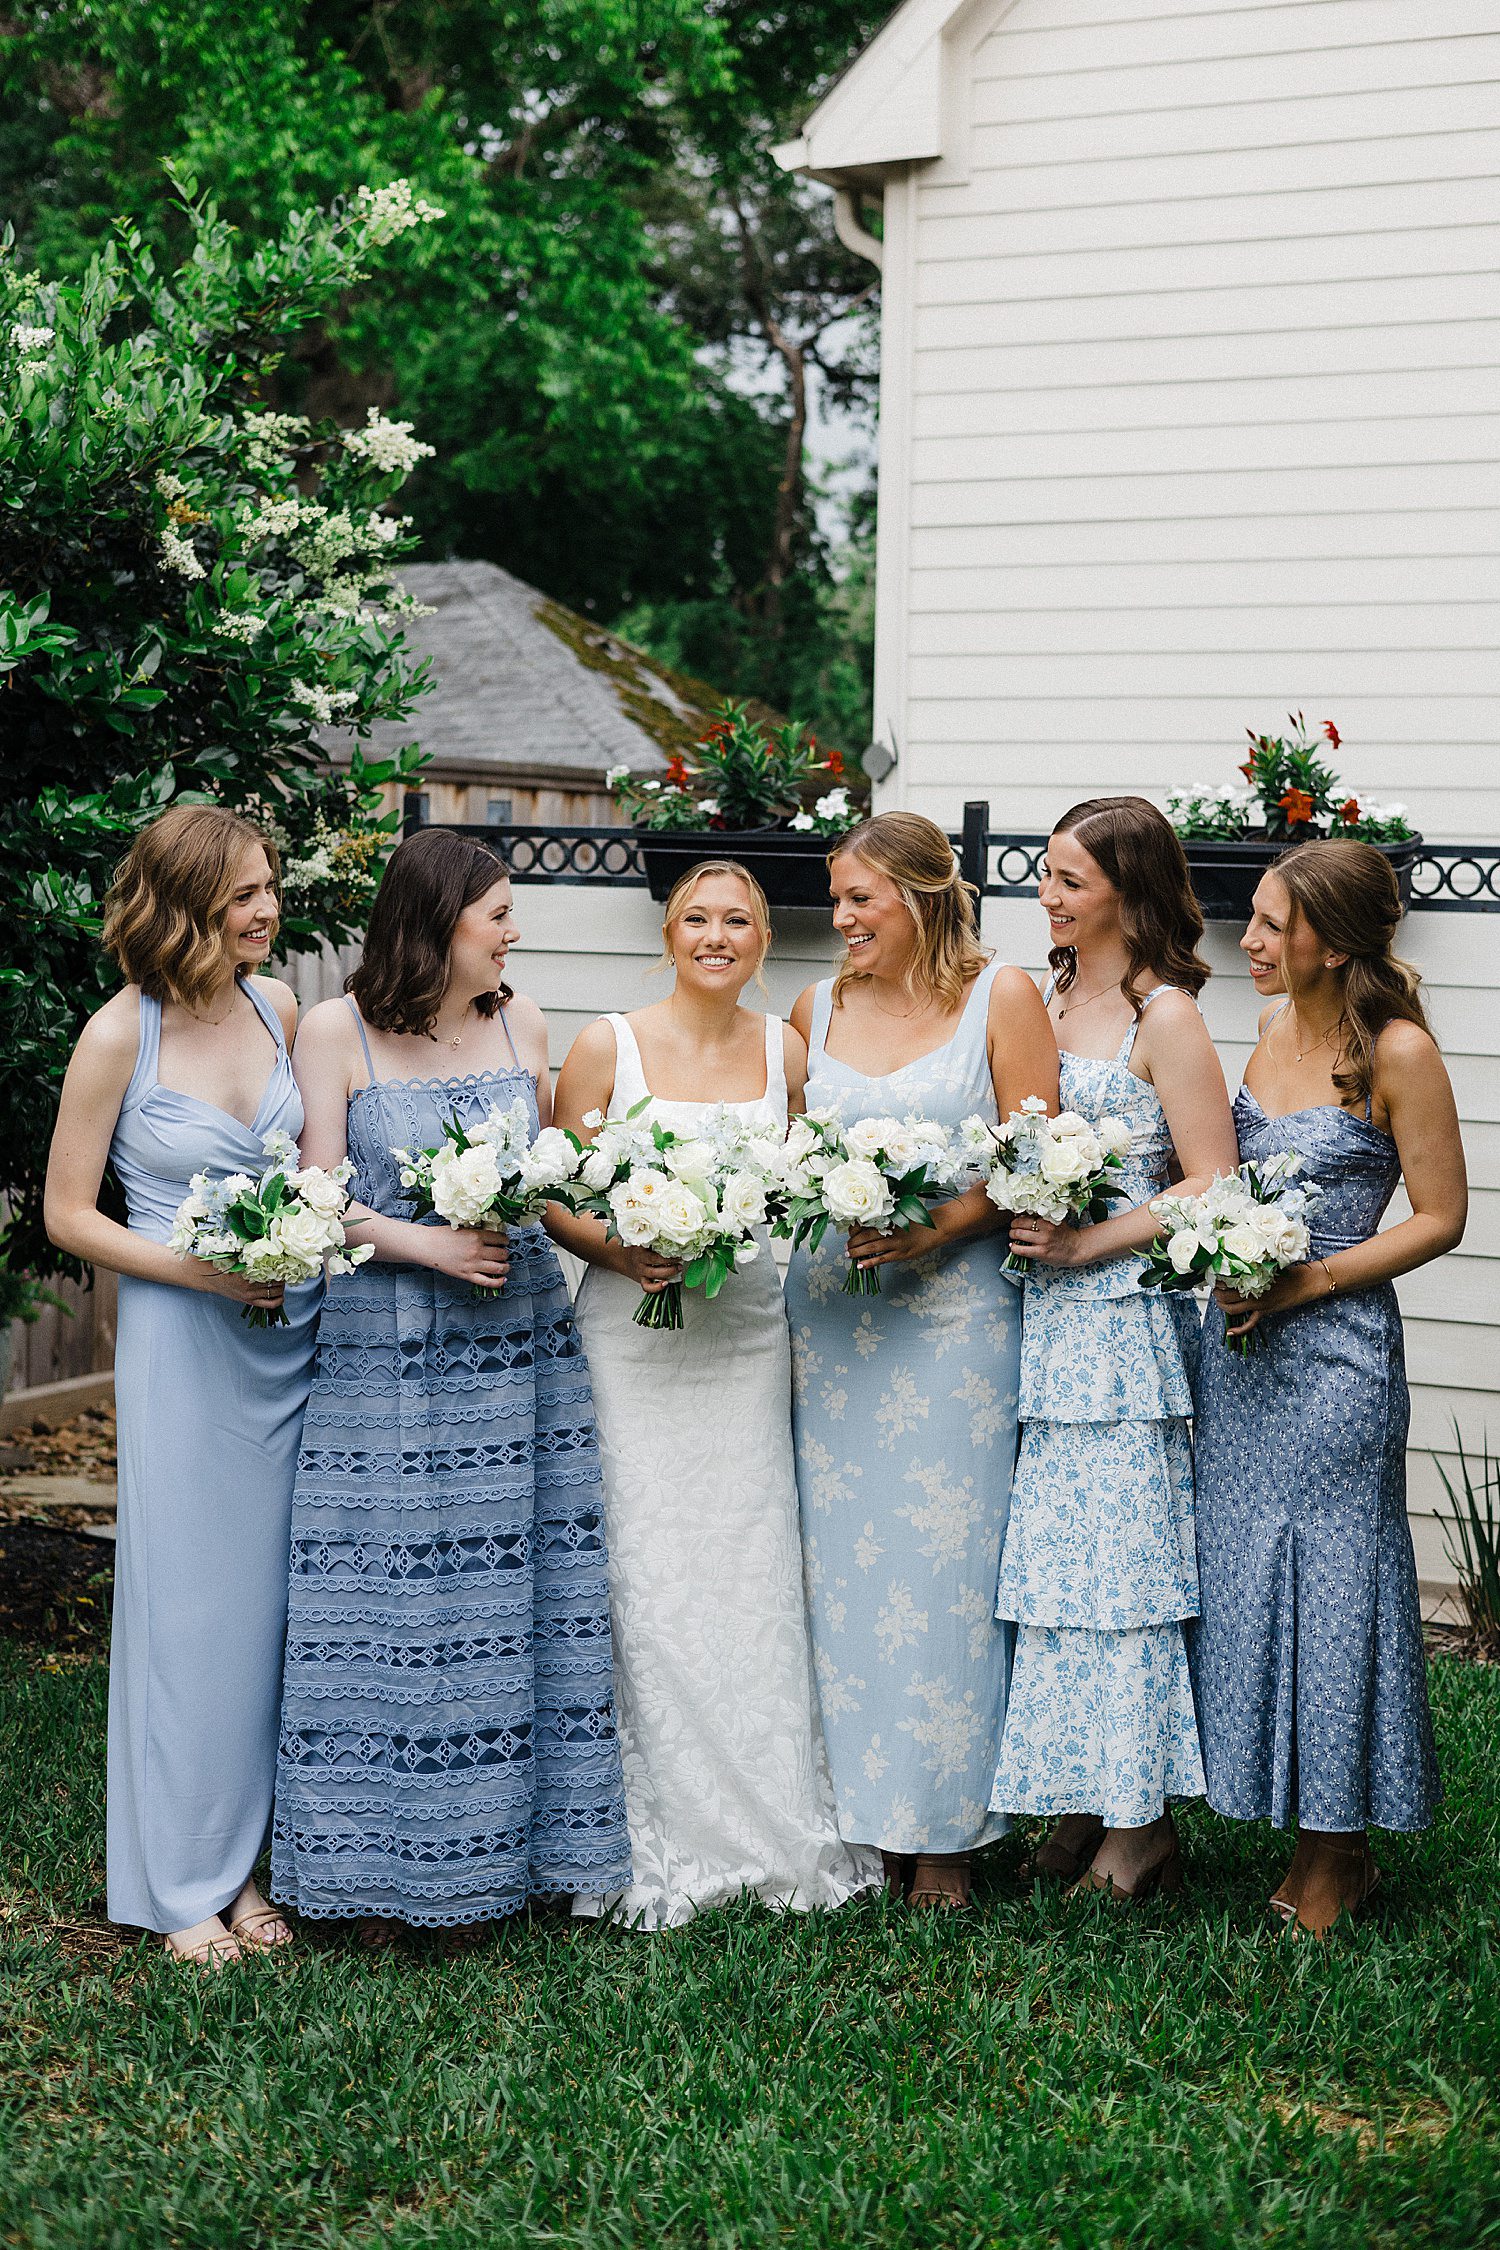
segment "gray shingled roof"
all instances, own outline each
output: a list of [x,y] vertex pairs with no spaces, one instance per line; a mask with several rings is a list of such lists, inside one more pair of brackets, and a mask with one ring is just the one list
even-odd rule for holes
[[534,778],[587,786],[618,762],[640,771],[661,770],[663,753],[695,741],[719,700],[711,689],[673,674],[605,629],[565,609],[490,562],[410,564],[400,572],[401,584],[433,613],[403,621],[406,637],[417,653],[431,659],[435,684],[404,725],[380,724],[373,730],[368,755],[387,755],[415,737],[432,758],[434,775],[470,771],[477,778]]

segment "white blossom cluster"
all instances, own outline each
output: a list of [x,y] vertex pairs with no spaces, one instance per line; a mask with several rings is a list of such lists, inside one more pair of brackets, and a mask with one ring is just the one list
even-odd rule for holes
[[[216,1180],[206,1173],[195,1174],[174,1218],[168,1244],[180,1258],[198,1257],[220,1270],[263,1282],[304,1283],[323,1272],[347,1274],[373,1255],[372,1244],[347,1250],[344,1222],[348,1211],[347,1185],[354,1168],[347,1160],[334,1168],[299,1167],[296,1143],[285,1132],[274,1131],[262,1140],[267,1165],[258,1178],[240,1171]],[[254,1326],[286,1324],[285,1312],[245,1307],[245,1316]]]
[[367,240],[374,245],[387,244],[409,229],[441,219],[445,214],[444,210],[414,195],[409,180],[403,177],[377,190],[364,185],[357,190],[356,209]]
[[293,703],[309,712],[318,724],[328,725],[334,721],[336,714],[355,704],[358,700],[357,691],[350,689],[334,690],[300,680],[293,680],[289,685],[288,693]]
[[1232,781],[1221,785],[1197,783],[1167,791],[1166,816],[1179,837],[1194,839],[1216,838],[1233,839],[1245,835],[1258,800],[1255,790],[1245,781]]
[[248,646],[257,639],[265,628],[268,620],[262,615],[247,611],[221,613],[215,622],[215,634],[222,639]]
[[791,830],[801,833],[838,834],[856,823],[860,816],[857,810],[851,803],[848,789],[841,783],[817,800],[813,812],[799,811],[790,822]]
[[1297,1182],[1304,1160],[1294,1151],[1260,1162],[1247,1162],[1230,1175],[1218,1177],[1197,1197],[1162,1196],[1150,1208],[1164,1230],[1148,1250],[1139,1283],[1143,1288],[1204,1289],[1229,1280],[1240,1295],[1252,1298],[1264,1295],[1283,1270],[1308,1258],[1311,1243],[1307,1216],[1323,1193],[1314,1181]]
[[17,353],[23,356],[36,354],[46,350],[54,338],[54,330],[51,326],[15,324],[10,329],[10,342]]
[[[918,1116],[867,1118],[844,1126],[832,1109],[816,1108],[792,1120],[777,1169],[785,1204],[775,1229],[798,1243],[811,1237],[815,1249],[829,1223],[843,1229],[872,1228],[885,1233],[910,1224],[927,1224],[929,1206],[956,1193],[966,1174],[966,1155],[942,1126]],[[878,1272],[851,1266],[844,1287],[849,1294],[879,1293]]]
[[376,406],[369,408],[366,427],[344,433],[343,443],[346,452],[367,462],[380,473],[408,475],[421,459],[435,456],[435,447],[415,439],[413,423],[385,419]]
[[[1133,1146],[1134,1135],[1127,1121],[1110,1115],[1091,1123],[1072,1110],[1051,1117],[1041,1097],[1029,1097],[998,1128],[977,1116],[965,1119],[959,1131],[966,1154],[985,1177],[986,1194],[1001,1212],[1037,1216],[1056,1226],[1106,1212],[1109,1196],[1119,1192],[1123,1160]],[[1021,1261],[1006,1258],[1008,1270],[1027,1270]]]
[[583,1152],[578,1141],[558,1128],[546,1128],[532,1140],[527,1104],[517,1099],[506,1111],[492,1104],[482,1121],[463,1127],[455,1118],[445,1128],[445,1139],[438,1148],[416,1151],[394,1148],[403,1187],[410,1191],[420,1213],[433,1212],[452,1227],[529,1225],[539,1220],[548,1202],[559,1198],[577,1175]]
[[162,531],[160,544],[163,563],[169,568],[189,580],[203,580],[207,575],[204,567],[191,544],[169,525]]
[[311,424],[305,417],[264,411],[247,419],[241,426],[241,440],[246,464],[254,477],[269,476],[280,471],[289,457],[312,440]]

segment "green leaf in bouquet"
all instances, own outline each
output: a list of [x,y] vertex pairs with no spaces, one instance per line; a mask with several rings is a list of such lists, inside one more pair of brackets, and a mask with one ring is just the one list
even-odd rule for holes
[[625,1122],[632,1121],[647,1109],[653,1098],[649,1092],[626,1112]]
[[931,1229],[936,1226],[928,1206],[918,1195],[904,1194],[898,1198],[894,1216],[908,1225],[917,1225]]
[[287,1183],[285,1175],[281,1173],[274,1173],[266,1180],[261,1197],[262,1203],[267,1212],[273,1214],[279,1210],[287,1195]]

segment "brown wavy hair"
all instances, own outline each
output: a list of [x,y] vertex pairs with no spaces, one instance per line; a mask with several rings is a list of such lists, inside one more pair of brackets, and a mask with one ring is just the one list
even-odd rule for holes
[[[1088,799],[1073,806],[1054,824],[1052,834],[1072,834],[1120,896],[1120,925],[1127,949],[1127,965],[1119,987],[1138,1019],[1143,1005],[1134,988],[1143,972],[1196,995],[1207,981],[1211,971],[1197,951],[1205,926],[1180,840],[1163,814],[1147,800],[1133,795]],[[1059,991],[1067,991],[1077,977],[1076,949],[1054,946],[1047,956]]]
[[[980,943],[975,887],[965,881],[946,833],[927,817],[906,811],[891,811],[868,818],[838,838],[827,858],[830,869],[836,859],[851,853],[893,881],[913,919],[918,940],[905,981],[908,988],[941,1000],[950,1012],[960,1005],[966,988],[993,957]],[[869,974],[850,965],[847,952],[834,977],[832,1001],[839,1006],[844,988]]]
[[178,805],[167,810],[139,832],[115,873],[104,904],[102,943],[127,980],[148,996],[195,1008],[210,998],[225,974],[224,926],[247,848],[258,845],[265,853],[280,902],[280,865],[273,841],[243,816],[215,805]]
[[[487,845],[442,828],[426,828],[406,838],[390,857],[372,908],[360,964],[344,983],[367,1024],[384,1032],[422,1036],[431,1032],[447,983],[453,933],[461,913],[509,874],[505,861]],[[473,997],[480,1015],[491,1018],[513,995],[503,980],[496,990]]]
[[1415,968],[1394,954],[1393,944],[1403,911],[1396,877],[1387,857],[1370,844],[1351,839],[1300,842],[1281,855],[1270,868],[1288,890],[1293,920],[1302,919],[1331,951],[1348,956],[1343,970],[1342,1069],[1336,1069],[1332,1080],[1346,1105],[1364,1107],[1372,1092],[1376,1040],[1390,1021],[1406,1021],[1431,1033]]

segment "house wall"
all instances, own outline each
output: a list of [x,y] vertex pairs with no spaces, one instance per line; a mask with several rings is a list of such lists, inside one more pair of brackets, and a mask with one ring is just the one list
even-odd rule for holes
[[1274,729],[1288,709],[1339,724],[1345,781],[1379,798],[1401,798],[1433,838],[1500,837],[1500,769],[1494,743],[1500,511],[1497,253],[1500,248],[1500,22],[1490,0],[1182,1],[1159,11],[1125,0],[980,0],[949,31],[942,159],[893,170],[886,189],[876,722],[903,761],[883,795],[952,822],[965,796],[988,796],[998,825],[1037,829],[1060,804],[1096,791],[1230,775],[1248,726]]

